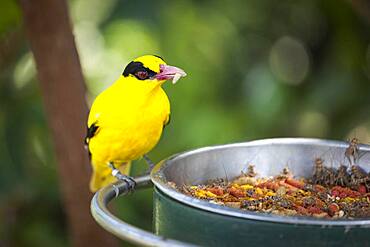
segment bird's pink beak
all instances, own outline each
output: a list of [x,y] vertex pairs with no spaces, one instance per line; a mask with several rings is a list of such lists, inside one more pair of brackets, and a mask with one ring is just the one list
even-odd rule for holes
[[175,84],[181,77],[185,77],[187,74],[181,69],[174,66],[172,66],[161,64],[160,67],[160,72],[155,75],[155,78],[158,80],[172,80],[173,84]]

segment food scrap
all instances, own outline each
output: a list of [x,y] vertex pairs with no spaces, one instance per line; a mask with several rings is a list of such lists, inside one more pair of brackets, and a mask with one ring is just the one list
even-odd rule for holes
[[295,178],[293,174],[286,167],[279,175],[269,178],[257,178],[253,165],[248,166],[247,172],[242,174],[231,182],[224,181],[219,179],[215,182],[203,185],[197,185],[177,187],[178,190],[188,195],[217,204],[245,210],[275,214],[283,216],[310,216],[318,218],[335,219],[346,219],[370,217],[370,176],[358,166],[352,165],[348,172],[346,166],[341,166],[337,169],[324,167],[324,161],[317,158],[314,162],[314,171],[311,178]]

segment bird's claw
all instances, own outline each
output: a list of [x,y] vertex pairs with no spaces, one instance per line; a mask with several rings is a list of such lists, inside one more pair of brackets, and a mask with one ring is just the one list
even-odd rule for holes
[[[118,181],[121,181],[126,183],[128,187],[128,192],[134,191],[135,187],[136,187],[136,183],[134,179],[132,177],[125,175],[121,173],[120,172],[116,173],[113,171],[112,170],[112,175],[117,178]],[[113,174],[114,173],[116,174]]]
[[125,182],[127,184],[129,192],[130,191],[134,191],[134,190],[136,186],[136,182],[132,177],[125,175],[121,174],[123,173],[118,173],[115,177],[120,181]]
[[[118,180],[126,183],[128,187],[128,192],[134,191],[134,190],[136,186],[136,181],[131,177],[123,174],[112,164],[114,163],[109,163],[108,165],[112,170],[111,174]],[[117,196],[117,191],[116,194]]]
[[115,185],[114,184],[112,185],[115,193],[115,197],[117,198],[119,196],[120,192],[119,188]]
[[150,158],[146,155],[143,155],[144,160],[145,160],[149,167],[148,169],[144,174],[146,175],[150,174],[150,173],[154,167],[155,166],[154,162],[152,162]]

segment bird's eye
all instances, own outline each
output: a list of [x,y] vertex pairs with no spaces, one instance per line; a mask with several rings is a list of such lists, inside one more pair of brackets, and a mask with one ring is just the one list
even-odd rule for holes
[[148,78],[148,73],[145,71],[139,71],[135,73],[135,76],[139,79],[143,80]]

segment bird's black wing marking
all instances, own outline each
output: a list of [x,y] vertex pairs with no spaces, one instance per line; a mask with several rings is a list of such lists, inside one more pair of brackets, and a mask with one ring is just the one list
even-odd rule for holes
[[96,123],[94,123],[89,127],[87,128],[87,132],[86,136],[84,140],[85,146],[88,151],[89,155],[89,157],[91,157],[91,153],[90,152],[88,146],[90,140],[96,133],[99,127]]
[[163,129],[170,123],[171,119],[171,115],[169,113],[168,118],[166,122],[164,122],[163,127]]
[[85,144],[87,145],[89,143],[89,139],[91,139],[95,134],[99,127],[96,123],[94,123],[89,127],[87,129],[87,133],[85,139]]

